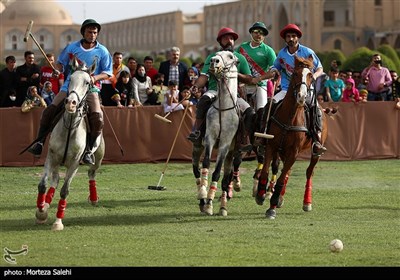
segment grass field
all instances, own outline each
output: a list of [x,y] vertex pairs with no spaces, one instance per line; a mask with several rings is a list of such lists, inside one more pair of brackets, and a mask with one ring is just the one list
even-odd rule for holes
[[[315,171],[313,195],[313,211],[305,212],[301,209],[307,162],[299,161],[295,163],[286,194],[284,207],[278,209],[276,221],[264,218],[268,203],[262,206],[256,204],[252,195],[252,177],[256,161],[244,161],[241,170],[243,189],[228,202],[228,217],[206,216],[199,213],[195,184],[190,163],[170,163],[160,184],[168,188],[164,191],[149,190],[147,187],[158,183],[164,164],[145,164],[103,165],[97,178],[100,201],[96,208],[87,203],[88,187],[85,165],[81,167],[71,186],[64,222],[65,230],[58,232],[51,231],[59,196],[57,191],[50,210],[48,223],[44,225],[35,224],[37,187],[43,167],[17,168],[0,167],[0,205],[1,241],[2,249],[19,250],[26,244],[29,248],[29,253],[15,257],[18,266],[27,267],[74,267],[78,266],[123,267],[283,267],[400,267],[400,160],[371,160],[363,161],[319,162]],[[337,237],[344,242],[344,251],[332,254],[328,249],[329,242]],[[3,258],[0,265],[6,268],[16,266],[6,262]],[[217,213],[219,204],[215,200],[214,208]]]

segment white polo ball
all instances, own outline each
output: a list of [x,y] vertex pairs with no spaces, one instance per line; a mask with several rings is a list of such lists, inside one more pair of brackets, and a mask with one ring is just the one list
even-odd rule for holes
[[329,247],[330,251],[333,252],[337,253],[342,251],[343,249],[343,243],[342,241],[338,239],[335,239],[330,242]]

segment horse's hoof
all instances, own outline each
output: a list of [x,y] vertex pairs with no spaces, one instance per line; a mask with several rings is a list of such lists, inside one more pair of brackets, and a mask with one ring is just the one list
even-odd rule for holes
[[265,200],[265,196],[266,198],[265,194],[261,196],[257,193],[255,197],[255,200],[258,205],[263,205]]
[[284,197],[280,195],[279,198],[277,206],[277,208],[281,208],[283,206],[284,202]]
[[276,217],[276,210],[271,208],[270,208],[266,211],[266,215],[265,213],[267,219],[275,219]]
[[41,210],[37,209],[36,212],[35,216],[36,218],[36,223],[38,224],[42,224],[46,223],[48,216],[48,212],[46,211]]
[[199,208],[201,213],[204,213],[205,209],[205,203],[206,205],[205,200],[206,199],[201,199],[199,202]]
[[206,186],[203,185],[199,188],[197,198],[199,200],[206,199],[207,197],[207,193]]
[[220,208],[219,213],[220,216],[227,216],[228,214],[227,209],[225,208]]
[[206,204],[204,208],[204,213],[210,216],[214,215],[213,214],[213,205],[211,204]]
[[310,203],[306,204],[303,204],[303,211],[307,212],[312,211],[312,204]]
[[64,225],[61,223],[53,223],[52,228],[51,227],[52,231],[60,231],[64,229]]
[[99,199],[98,195],[96,200],[91,200],[89,195],[88,200],[88,201],[91,205],[96,206],[98,203]]
[[240,192],[241,190],[241,181],[239,177],[235,178],[233,180],[233,187],[236,192]]

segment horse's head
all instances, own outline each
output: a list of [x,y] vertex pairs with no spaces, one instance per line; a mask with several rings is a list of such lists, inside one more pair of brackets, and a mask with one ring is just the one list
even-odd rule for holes
[[210,63],[210,72],[218,79],[223,78],[221,77],[230,78],[236,78],[237,76],[237,70],[238,58],[230,51],[219,51],[211,58]]
[[96,61],[89,67],[84,63],[80,62],[75,56],[73,56],[70,64],[72,69],[72,73],[70,79],[67,98],[65,100],[65,107],[66,111],[71,113],[75,113],[80,106],[82,106],[83,102],[86,98],[86,95],[89,90],[91,83],[91,76],[94,72],[96,68]]
[[303,58],[295,56],[295,64],[294,71],[291,78],[291,83],[290,87],[293,89],[296,100],[298,106],[304,106],[307,97],[310,90],[312,90],[313,75],[311,70],[313,67],[313,57],[311,56],[307,58]]

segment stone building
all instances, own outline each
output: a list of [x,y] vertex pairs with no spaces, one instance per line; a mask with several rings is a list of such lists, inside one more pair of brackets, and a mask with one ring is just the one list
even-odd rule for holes
[[[380,44],[389,44],[396,48],[400,48],[400,1],[396,0],[243,0],[213,5],[204,6],[203,13],[195,14],[184,14],[178,11],[106,23],[102,23],[101,42],[109,48],[110,52],[121,51],[127,54],[134,51],[153,55],[166,53],[173,46],[179,46],[183,57],[204,57],[211,51],[217,48],[216,35],[221,27],[228,26],[234,29],[240,36],[237,44],[249,38],[248,29],[256,21],[263,21],[271,31],[265,41],[277,51],[283,46],[283,41],[279,36],[280,29],[288,23],[297,23],[304,32],[300,42],[320,52],[338,49],[348,56],[355,48],[365,46],[375,50]],[[30,0],[1,0],[0,13],[0,57],[3,63],[5,57],[11,54],[16,56],[19,62],[23,62],[23,52],[28,49],[35,51],[37,59],[41,57],[39,50],[30,37],[26,44],[23,40],[30,19],[34,21],[32,33],[45,52],[52,52],[57,55],[64,46],[70,42],[82,38],[79,32],[80,24],[72,22],[71,16],[55,1],[37,2]]]

